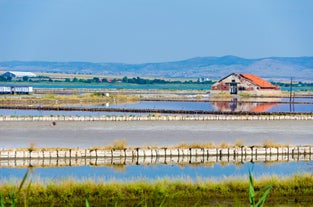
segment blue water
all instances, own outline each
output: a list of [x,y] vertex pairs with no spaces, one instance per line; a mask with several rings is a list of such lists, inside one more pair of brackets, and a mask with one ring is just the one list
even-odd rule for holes
[[[140,101],[142,102],[127,104],[115,104],[108,107],[113,108],[121,108],[144,109],[157,109],[180,110],[195,110],[216,111],[222,111],[217,108],[213,107],[211,103],[209,102],[181,102],[177,101],[177,102],[155,101]],[[283,103],[277,104],[271,108],[263,112],[313,112],[313,102],[309,103],[311,104],[294,104],[290,105],[289,103]],[[247,109],[251,109],[252,112],[253,107],[247,107]],[[251,103],[247,103],[247,106],[251,105]],[[100,107],[106,107],[104,106],[97,106]],[[250,110],[246,110],[246,111],[250,111]]]
[[[292,101],[296,102],[300,102],[300,103],[302,102],[313,103],[313,97],[297,97],[299,98],[294,98],[294,100]],[[281,102],[290,102],[290,98],[283,98],[282,97]]]
[[268,110],[268,112],[299,112],[304,113],[313,112],[313,103],[311,104],[279,104]]
[[[195,110],[218,111],[223,111],[226,107],[226,110],[230,111],[230,107],[233,107],[231,102],[220,103],[225,108],[221,109],[215,107],[209,102],[183,102],[175,101],[171,102],[163,101],[141,101],[141,102],[121,104],[102,105],[78,106],[77,107],[109,108],[115,108],[138,109],[156,109],[179,110]],[[109,112],[99,112],[77,111],[56,111],[34,110],[16,110],[0,109],[0,115],[15,116],[48,116],[52,115],[57,116],[107,116],[105,115],[114,116],[127,116],[135,113]],[[299,112],[304,113],[313,112],[313,104],[312,99],[301,99],[301,101],[306,101],[310,104],[293,104],[291,105],[287,103],[273,104],[263,112]],[[246,107],[242,104],[237,104],[240,111],[252,111],[258,106],[254,103],[246,103]]]
[[[312,173],[313,169],[313,161],[307,162],[299,161],[301,162],[284,162],[267,164],[265,163],[246,163],[239,165],[230,164],[225,166],[216,163],[213,167],[201,165],[194,166],[188,165],[183,167],[176,165],[165,165],[161,164],[155,165],[129,165],[117,168],[111,167],[93,167],[89,166],[71,167],[49,168],[33,168],[31,171],[31,176],[35,179],[47,180],[73,178],[77,180],[83,180],[88,179],[110,181],[108,180],[125,181],[142,179],[151,180],[156,180],[161,178],[180,179],[190,179],[195,181],[199,179],[212,179],[216,180],[223,179],[226,177],[246,177],[249,169],[252,169],[255,177],[270,176],[286,176],[303,173]],[[6,180],[14,178],[22,178],[27,169],[13,168],[0,168],[0,180]]]

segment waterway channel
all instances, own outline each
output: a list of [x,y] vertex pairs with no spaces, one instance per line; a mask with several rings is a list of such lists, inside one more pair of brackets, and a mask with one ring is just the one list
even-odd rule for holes
[[[219,180],[231,177],[242,177],[247,179],[248,170],[253,169],[254,174],[256,177],[269,176],[288,176],[296,174],[308,173],[312,173],[313,169],[313,161],[293,161],[289,162],[279,162],[235,163],[219,163],[208,165],[201,164],[187,165],[170,164],[140,165],[127,165],[87,166],[48,167],[42,168],[31,168],[32,176],[34,179],[47,180],[72,178],[78,180],[85,180],[89,179],[94,180],[110,181],[114,180],[119,181],[144,180],[171,179],[180,179],[197,181],[200,179],[208,179]],[[15,178],[22,178],[25,173],[27,168],[9,168],[1,167],[0,180],[9,180]]]
[[[70,105],[67,107],[82,108],[124,109],[133,109],[146,110],[146,113],[149,113],[149,110],[178,110],[176,111],[185,110],[190,111],[197,110],[219,112],[284,112],[313,113],[313,98],[301,98],[296,100],[292,103],[288,103],[288,99],[280,99],[276,101],[239,101],[235,100],[225,101],[204,101],[200,102],[190,101],[141,101],[130,103],[104,103],[100,105]],[[32,110],[18,109],[0,109],[0,115],[13,116],[47,116],[51,115],[62,116],[60,115],[69,116],[94,116],[115,115],[119,116],[128,115],[143,115],[139,113],[135,113],[98,111],[94,112],[92,111],[73,111],[43,110],[42,111],[39,106],[38,110],[30,109]]]

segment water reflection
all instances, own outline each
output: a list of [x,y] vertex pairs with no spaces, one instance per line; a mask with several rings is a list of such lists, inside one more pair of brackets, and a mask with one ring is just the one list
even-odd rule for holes
[[[313,105],[312,98],[300,98],[295,100],[295,102],[289,103],[288,99],[262,97],[254,98],[243,97],[239,98],[225,97],[221,98],[212,98],[206,101],[201,102],[189,101],[142,101],[135,103],[114,104],[110,104],[108,108],[143,109],[147,110],[151,109],[156,110],[154,109],[177,110],[200,110],[209,111],[232,112],[313,112]],[[92,106],[95,107],[104,107],[102,106]]]
[[277,102],[246,102],[238,101],[237,98],[235,98],[230,101],[216,102],[211,102],[211,104],[214,108],[216,111],[227,112],[265,112],[270,111],[273,107],[278,105],[278,99]]
[[[41,180],[74,178],[72,179],[82,180],[86,179],[106,181],[114,180],[119,181],[128,181],[141,179],[150,180],[155,180],[164,178],[177,179],[189,179],[195,181],[199,181],[199,179],[223,179],[226,177],[246,177],[249,169],[253,166],[255,177],[268,176],[287,176],[304,173],[312,173],[313,163],[312,161],[298,161],[296,162],[259,162],[253,164],[249,162],[245,163],[221,163],[210,165],[201,164],[195,165],[160,164],[152,165],[118,165],[96,166],[71,166],[54,168],[44,167],[32,168],[32,177],[36,179],[37,178]],[[22,178],[27,169],[28,168],[0,168],[0,180],[8,180],[14,178]]]
[[214,99],[200,102],[192,101],[142,101],[134,103],[126,103],[120,104],[114,103],[106,103],[102,105],[81,105],[75,107],[82,108],[103,108],[104,110],[95,112],[91,111],[66,111],[30,110],[8,109],[0,109],[0,115],[17,116],[47,116],[51,115],[78,116],[98,116],[113,115],[122,116],[131,114],[134,115],[134,113],[118,112],[109,112],[104,109],[111,109],[109,108],[120,109],[139,109],[149,113],[149,109],[154,110],[193,110],[210,111],[233,112],[292,112],[309,113],[313,112],[313,98],[302,98],[290,104],[287,99],[273,98],[257,98],[251,99],[245,98],[241,99],[233,98]]

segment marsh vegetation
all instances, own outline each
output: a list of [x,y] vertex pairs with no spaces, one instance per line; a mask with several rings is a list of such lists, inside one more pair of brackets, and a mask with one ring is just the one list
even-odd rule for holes
[[[0,188],[1,202],[2,206],[14,205],[21,206],[85,206],[87,199],[91,206],[196,206],[214,206],[218,205],[227,206],[245,206],[249,204],[249,188],[251,194],[251,182],[248,177],[236,178],[230,178],[222,180],[202,180],[194,181],[186,179],[173,180],[165,179],[161,179],[154,181],[149,181],[145,180],[121,182],[117,181],[101,182],[95,182],[91,180],[77,181],[73,179],[59,180],[52,180],[43,182],[39,181],[32,182],[30,178],[25,178],[21,181],[1,181]],[[271,206],[306,206],[313,202],[313,174],[302,174],[283,178],[273,177],[264,177],[253,181],[253,189],[256,192],[268,185],[272,186],[265,203]],[[262,194],[258,197],[254,197],[255,200],[261,199]]]

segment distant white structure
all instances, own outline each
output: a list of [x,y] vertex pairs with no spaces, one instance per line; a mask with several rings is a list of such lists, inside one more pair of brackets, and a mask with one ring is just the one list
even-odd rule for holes
[[33,92],[33,87],[31,86],[0,86],[0,94],[32,94]]
[[12,87],[10,86],[0,86],[0,94],[12,94]]
[[36,74],[35,74],[31,72],[27,72],[13,71],[9,71],[4,73],[0,76],[12,78],[16,78],[29,77],[36,77]]
[[209,78],[205,77],[200,77],[199,79],[198,77],[198,82],[201,83],[211,80]]

